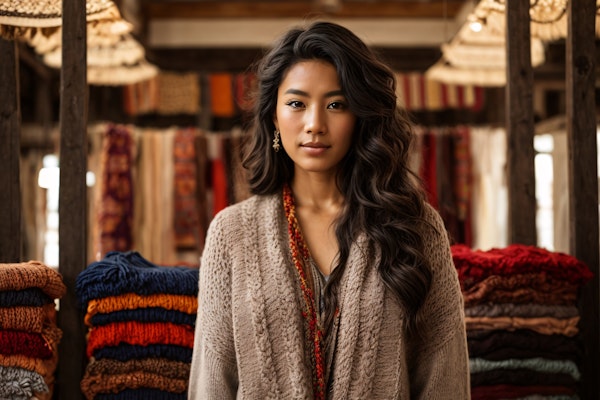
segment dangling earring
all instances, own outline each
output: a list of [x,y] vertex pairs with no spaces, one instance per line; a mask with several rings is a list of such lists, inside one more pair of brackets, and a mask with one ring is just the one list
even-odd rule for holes
[[278,152],[280,149],[280,132],[277,128],[274,132],[274,137],[272,146],[275,152]]

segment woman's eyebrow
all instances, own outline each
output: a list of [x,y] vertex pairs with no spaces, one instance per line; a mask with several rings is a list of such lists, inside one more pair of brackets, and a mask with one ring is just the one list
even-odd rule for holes
[[[294,89],[292,88],[285,91],[284,94],[292,94],[304,96],[308,96],[310,95],[306,92],[298,89]],[[343,94],[342,90],[334,90],[329,92],[325,93],[325,97],[342,96],[343,96]]]

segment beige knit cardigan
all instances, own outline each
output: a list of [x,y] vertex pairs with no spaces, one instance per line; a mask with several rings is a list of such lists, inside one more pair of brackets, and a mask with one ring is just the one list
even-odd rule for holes
[[[232,399],[312,399],[310,359],[306,355],[302,311],[302,297],[294,268],[289,262],[289,246],[281,195],[269,196],[255,196],[225,209],[216,216],[209,227],[200,270],[198,315],[189,385],[189,399],[215,400]],[[403,311],[382,282],[374,266],[376,262],[368,259],[364,239],[352,246],[348,265],[342,278],[339,296],[339,327],[328,399],[445,399],[460,400],[470,398],[468,360],[463,303],[456,271],[452,262],[447,235],[439,215],[428,205],[427,216],[440,233],[432,231],[425,237],[426,248],[433,270],[432,288],[421,312],[426,338],[419,344],[411,343],[403,333],[404,319]]]

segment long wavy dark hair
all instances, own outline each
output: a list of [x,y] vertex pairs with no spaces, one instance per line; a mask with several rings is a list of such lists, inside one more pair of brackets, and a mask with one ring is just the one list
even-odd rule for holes
[[338,263],[333,270],[324,292],[324,326],[327,332],[333,322],[340,279],[346,267],[351,246],[359,234],[366,234],[372,253],[381,255],[378,270],[383,281],[403,307],[407,316],[406,329],[409,334],[418,333],[418,311],[424,302],[430,288],[431,273],[427,258],[423,255],[424,197],[419,180],[409,169],[409,151],[413,135],[408,117],[397,105],[395,75],[362,40],[345,27],[330,22],[314,22],[304,29],[295,28],[285,33],[256,66],[258,85],[250,137],[242,162],[248,173],[250,191],[254,194],[272,194],[281,192],[283,184],[291,182],[294,172],[294,164],[285,151],[273,152],[272,145],[274,126],[273,119],[276,107],[278,88],[287,71],[299,61],[319,59],[329,62],[336,68],[342,90],[347,100],[349,108],[357,117],[351,148],[342,161],[337,178],[337,183],[346,203],[336,221],[335,230],[339,246]]

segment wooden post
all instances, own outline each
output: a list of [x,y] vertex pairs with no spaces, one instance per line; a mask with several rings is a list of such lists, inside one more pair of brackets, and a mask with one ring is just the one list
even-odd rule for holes
[[599,285],[600,281],[599,260],[599,232],[596,123],[595,96],[596,69],[595,64],[595,34],[596,0],[569,1],[568,16],[568,35],[566,41],[566,75],[567,133],[569,161],[570,247],[571,254],[588,265],[594,275],[593,281],[586,285],[581,292],[579,308],[581,318],[579,326],[584,345],[584,359],[582,365],[582,381],[580,398],[585,399],[597,398],[600,388]]
[[508,201],[508,242],[532,245],[537,245],[534,155],[533,139],[534,134],[533,97],[533,72],[531,62],[531,51],[529,1],[506,1],[506,45],[507,49],[505,102],[506,106],[507,157]]
[[20,118],[19,95],[18,50],[15,42],[0,38],[0,92],[0,215],[0,262],[20,262],[22,247],[21,222],[20,159]]
[[57,375],[57,398],[74,400],[83,398],[80,386],[86,361],[85,354],[86,342],[82,314],[78,308],[75,290],[76,278],[86,265],[87,235],[86,197],[87,145],[87,111],[88,95],[87,91],[86,22],[86,0],[81,0],[62,1],[62,50],[60,118],[60,178],[59,201],[59,270],[67,287],[67,294],[60,302],[58,322],[63,334],[59,349],[60,354]]

